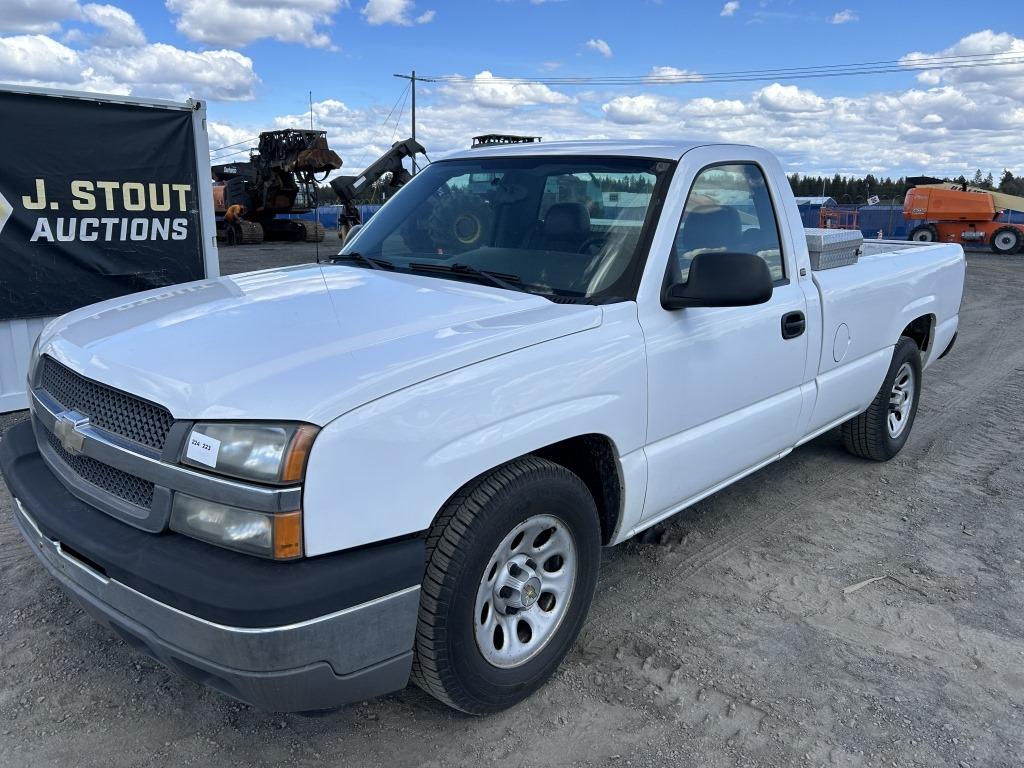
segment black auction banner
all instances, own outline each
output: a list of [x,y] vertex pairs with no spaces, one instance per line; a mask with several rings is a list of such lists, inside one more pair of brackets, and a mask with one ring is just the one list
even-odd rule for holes
[[56,315],[104,299],[205,277],[198,194],[205,188],[197,177],[192,112],[185,110],[0,91],[0,320]]

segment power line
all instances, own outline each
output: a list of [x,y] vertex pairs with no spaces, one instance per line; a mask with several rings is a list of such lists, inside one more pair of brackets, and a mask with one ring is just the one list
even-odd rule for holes
[[250,138],[231,144],[220,147],[210,149],[210,153],[216,152],[245,144],[249,144],[253,142],[258,141],[259,136]]
[[[990,54],[966,54],[868,62],[754,70],[741,70],[702,73],[694,72],[617,76],[489,77],[485,83],[565,85],[663,85],[744,82],[786,78],[799,79],[939,70],[949,70],[1024,64],[1024,52],[1015,51]],[[435,75],[416,78],[424,81],[456,85],[474,85],[482,82],[474,78],[456,75]]]
[[[381,131],[390,119],[398,105],[404,98],[409,90],[408,84],[402,91],[396,99],[391,109],[387,115],[376,128],[376,132],[374,137],[375,141],[380,135]],[[365,158],[368,151],[368,145],[358,160],[355,165],[361,169],[362,163]]]
[[238,150],[215,157],[211,157],[211,162],[216,161],[224,161],[232,157],[239,155],[247,155],[250,150],[248,149],[241,149],[243,150]]
[[[654,74],[622,76],[609,76],[491,77],[486,81],[507,82],[570,84],[614,83],[623,82],[633,83],[656,82],[699,82],[703,79],[713,78],[763,76],[784,76],[792,74],[833,72],[854,72],[884,68],[897,67],[896,71],[911,71],[929,68],[950,68],[957,65],[990,66],[1021,63],[1024,52],[1005,52],[992,54],[971,54],[915,58],[911,60],[888,60],[868,62],[754,70],[737,70],[718,72],[682,72],[678,74]],[[438,75],[434,76],[424,76],[419,79],[445,83],[471,81],[472,79],[457,75]]]
[[392,145],[396,141],[401,122],[406,104],[408,100],[408,93],[409,89],[407,87],[406,91],[406,95],[402,102],[402,105],[397,118],[391,141]]

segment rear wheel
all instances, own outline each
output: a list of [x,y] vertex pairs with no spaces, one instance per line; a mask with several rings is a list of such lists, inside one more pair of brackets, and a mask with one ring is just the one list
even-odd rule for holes
[[844,447],[851,453],[862,458],[878,461],[888,461],[900,451],[908,439],[916,414],[920,396],[921,380],[921,368],[920,355],[916,342],[907,337],[901,337],[895,349],[889,369],[881,387],[872,403],[866,411],[844,423],[841,428]]
[[1015,253],[1020,249],[1022,242],[1021,231],[1014,227],[1006,226],[998,229],[994,232],[991,238],[990,243],[991,248],[994,253],[1002,255],[1011,255]]
[[600,526],[595,503],[584,483],[567,469],[543,459],[527,457],[496,468],[462,490],[443,509],[428,536],[428,564],[421,595],[412,678],[421,688],[450,706],[475,715],[496,712],[522,701],[545,683],[571,648],[585,619],[596,586],[600,556]]
[[912,241],[929,243],[938,241],[938,232],[935,226],[930,224],[923,224],[914,228],[909,234],[908,239]]

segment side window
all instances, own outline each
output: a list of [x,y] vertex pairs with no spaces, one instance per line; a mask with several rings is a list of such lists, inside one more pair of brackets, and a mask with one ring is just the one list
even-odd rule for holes
[[773,208],[765,178],[760,168],[752,164],[730,164],[709,167],[698,175],[690,191],[674,244],[682,283],[687,281],[690,263],[697,254],[705,252],[743,252],[759,255],[768,265],[774,281],[785,277],[780,240]]

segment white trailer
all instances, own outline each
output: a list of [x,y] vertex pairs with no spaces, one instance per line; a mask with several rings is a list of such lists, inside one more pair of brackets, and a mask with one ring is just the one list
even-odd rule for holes
[[[190,99],[182,102],[0,84],[0,111],[11,119],[0,122],[0,142],[6,157],[0,168],[0,413],[28,407],[26,377],[30,350],[47,321],[69,310],[104,299],[192,279],[219,276],[212,197],[209,191],[209,148],[205,102]],[[167,169],[176,166],[189,172],[167,176]]]

